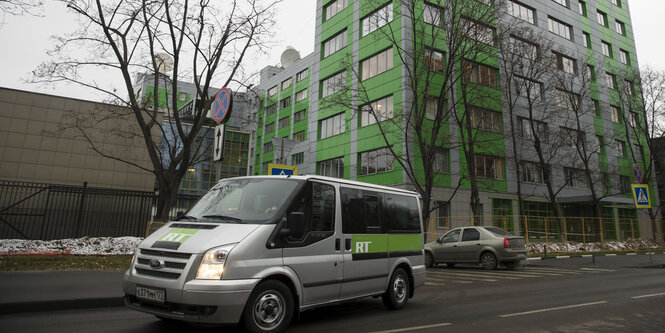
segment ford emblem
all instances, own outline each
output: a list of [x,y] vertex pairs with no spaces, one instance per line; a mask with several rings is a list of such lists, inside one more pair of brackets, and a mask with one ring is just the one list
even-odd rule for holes
[[153,268],[158,268],[162,266],[162,264],[159,260],[155,259],[151,259],[153,260],[150,260],[149,265]]

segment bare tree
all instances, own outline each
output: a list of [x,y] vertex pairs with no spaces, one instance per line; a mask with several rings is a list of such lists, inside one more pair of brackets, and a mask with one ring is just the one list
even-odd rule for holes
[[[141,131],[124,134],[140,136],[145,145],[153,167],[143,167],[107,152],[90,142],[91,146],[104,157],[119,160],[154,174],[159,192],[156,219],[166,219],[175,200],[181,180],[190,166],[200,161],[203,142],[200,135],[215,92],[211,90],[213,84],[224,87],[242,81],[243,67],[249,51],[263,49],[273,23],[273,9],[278,1],[236,0],[217,5],[210,1],[198,1],[116,0],[112,1],[62,0],[78,17],[81,23],[79,30],[69,35],[56,37],[58,43],[51,53],[53,59],[42,64],[34,72],[33,82],[65,82],[77,84],[106,94],[112,103],[127,107]],[[196,90],[195,101],[185,116],[178,112],[179,100],[178,82],[192,80]],[[108,74],[122,78],[124,87],[119,89],[105,85],[104,76]],[[150,77],[149,91],[142,91],[138,77]],[[86,128],[80,127],[81,134],[88,137]],[[97,71],[90,75],[89,69]]]
[[24,15],[39,15],[44,2],[41,0],[0,0],[0,15],[3,15],[0,18],[0,23],[4,22],[4,17],[7,15],[19,16]]
[[[362,29],[375,29],[374,36],[378,41],[388,41],[390,46],[389,57],[393,57],[402,72],[404,94],[393,98],[403,103],[394,103],[395,109],[390,105],[387,113],[385,103],[378,98],[375,87],[367,80],[373,75],[350,54],[347,58],[345,65],[358,83],[348,87],[345,80],[338,82],[341,92],[323,100],[322,109],[343,106],[357,111],[360,126],[376,125],[391,159],[401,167],[409,181],[423,198],[423,209],[425,221],[437,207],[432,207],[430,200],[435,185],[445,182],[451,151],[461,148],[467,161],[472,161],[455,185],[450,176],[450,186],[454,188],[449,200],[453,197],[466,179],[470,179],[473,215],[479,214],[478,182],[474,172],[474,146],[480,143],[471,119],[472,103],[480,105],[490,97],[495,98],[498,93],[485,91],[487,84],[497,89],[498,77],[496,71],[492,76],[487,72],[481,74],[475,66],[493,57],[495,53],[496,37],[495,20],[504,8],[501,1],[495,1],[495,5],[488,5],[483,1],[468,0],[450,1],[434,0],[426,2],[415,0],[404,0],[398,10],[390,5],[384,6],[386,1],[370,1],[365,4],[378,11],[362,25]],[[393,13],[400,13],[402,25],[407,27],[407,35],[392,19]]]

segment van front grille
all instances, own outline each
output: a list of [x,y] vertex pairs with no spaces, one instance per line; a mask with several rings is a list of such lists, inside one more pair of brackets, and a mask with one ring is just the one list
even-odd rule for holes
[[[175,280],[180,278],[186,268],[188,263],[192,258],[192,254],[188,253],[182,253],[149,249],[141,249],[136,259],[134,266],[136,274],[140,275],[144,275],[156,278]],[[150,266],[151,260],[154,265],[156,260],[160,265]]]
[[140,268],[136,268],[136,272],[139,274],[169,279],[174,279],[174,280],[179,278],[181,274],[179,273],[170,272],[153,270]]

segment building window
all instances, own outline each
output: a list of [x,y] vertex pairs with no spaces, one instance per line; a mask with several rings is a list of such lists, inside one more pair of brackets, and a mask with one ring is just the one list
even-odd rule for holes
[[305,141],[305,131],[301,131],[293,134],[293,140],[297,143]]
[[508,3],[508,12],[513,16],[520,19],[535,25],[535,12],[533,9],[526,6],[520,3],[510,0]]
[[393,163],[394,157],[391,152],[388,148],[380,148],[380,149],[369,151],[363,152],[359,154],[359,160],[358,175],[367,175],[379,173],[393,170]]
[[607,14],[603,12],[598,10],[597,13],[597,22],[601,25],[607,27],[608,27]]
[[559,89],[556,89],[556,101],[558,106],[571,110],[577,110],[579,106],[579,95]]
[[481,64],[471,62],[467,60],[463,60],[462,65],[463,63],[464,76],[467,81],[491,87],[496,88],[498,85],[498,70],[494,68]]
[[362,80],[365,80],[369,78],[373,77],[386,71],[393,67],[393,52],[392,48],[390,48],[365,60],[361,62],[362,72]]
[[584,47],[589,48],[591,48],[591,37],[589,33],[587,32],[583,32],[583,43]]
[[642,146],[638,144],[634,144],[635,158],[636,161],[644,161],[644,154],[642,148]]
[[586,3],[583,1],[579,1],[579,5],[578,10],[579,10],[579,14],[585,17],[587,17],[587,12]]
[[393,20],[393,6],[392,1],[385,6],[384,6],[362,19],[362,36],[365,36],[374,31],[384,26]]
[[275,128],[275,123],[270,123],[265,126],[265,134],[271,133],[274,132]]
[[328,20],[348,6],[348,0],[335,0],[331,2],[325,7],[325,12],[326,20]]
[[623,85],[623,90],[626,95],[631,96],[634,94],[633,83],[632,81],[628,80],[624,80]]
[[266,107],[266,114],[269,115],[274,114],[276,112],[277,108],[277,104],[273,104],[271,105]]
[[306,69],[296,74],[296,82],[299,82],[303,80],[308,77],[308,69]]
[[494,30],[490,27],[478,22],[473,21],[465,18],[461,18],[460,21],[462,28],[462,34],[469,38],[477,41],[483,43],[490,45],[494,45]]
[[566,128],[561,127],[561,132],[563,141],[562,142],[563,145],[574,149],[580,151],[584,148],[585,133],[574,129]]
[[628,121],[630,126],[634,128],[637,127],[637,113],[633,112],[628,112]]
[[307,89],[305,89],[298,92],[296,92],[295,99],[296,103],[297,102],[301,101],[307,98]]
[[619,183],[620,187],[619,189],[621,193],[630,193],[631,191],[631,186],[630,177],[628,176],[619,175]]
[[475,175],[479,177],[489,178],[494,179],[504,179],[504,162],[503,158],[502,158],[477,154],[475,156]]
[[426,23],[431,24],[437,26],[442,26],[443,20],[443,8],[429,3],[425,3],[423,16]]
[[621,0],[610,0],[612,4],[620,8],[621,8]]
[[501,133],[501,113],[494,111],[477,107],[473,105],[470,110],[472,125],[473,128],[480,129],[497,133]]
[[610,104],[611,121],[615,123],[620,123],[620,110],[618,107],[611,105]]
[[603,155],[606,153],[605,148],[605,146],[604,137],[600,135],[596,135],[596,137],[599,153]]
[[538,53],[538,46],[532,43],[510,35],[510,42],[509,46],[512,53],[526,58],[530,60],[536,60]]
[[427,67],[430,71],[443,72],[443,53],[439,51],[434,50],[427,48],[425,52],[425,63]]
[[587,80],[592,82],[596,80],[596,78],[595,69],[593,65],[587,64],[585,69],[585,73],[584,74]]
[[291,97],[286,97],[280,101],[280,109],[285,108],[291,105]]
[[322,81],[322,98],[331,95],[340,91],[345,88],[346,84],[345,71],[342,71]]
[[306,119],[306,110],[302,110],[295,113],[294,114],[294,123],[296,123],[298,122]]
[[360,126],[362,127],[377,123],[376,122],[377,117],[381,121],[393,118],[393,96],[391,95],[384,98],[371,103],[362,107],[361,108],[361,113]]
[[263,151],[264,153],[268,152],[273,151],[273,145],[271,141],[270,142],[264,143],[263,147]]
[[624,64],[629,65],[630,63],[630,57],[628,52],[622,49],[620,49],[620,62]]
[[612,74],[613,73],[606,72],[606,84],[609,90],[610,89],[617,89],[616,80],[616,75]]
[[304,161],[304,152],[302,152],[292,155],[291,161],[292,165],[299,165],[303,163]]
[[344,178],[344,158],[342,157],[332,159],[318,162],[317,165],[317,174],[319,175],[338,178]]
[[569,7],[567,5],[567,1],[569,0],[552,0],[552,1],[561,5],[565,7]]
[[347,30],[345,29],[339,33],[328,40],[324,42],[324,53],[323,57],[325,58],[343,48],[347,46]]
[[271,162],[264,162],[263,164],[262,162],[261,169],[261,173],[263,174],[267,174],[269,166],[269,163]]
[[576,188],[588,189],[589,187],[584,170],[580,169],[568,168],[564,168],[564,173],[567,186],[571,187]]
[[601,41],[603,55],[611,58],[613,57],[612,48],[611,44],[608,43],[604,41]]
[[319,138],[323,139],[337,135],[345,132],[345,113],[341,113],[326,119],[319,121]]
[[519,135],[523,138],[532,140],[535,139],[534,132],[534,128],[535,130],[535,134],[541,142],[548,142],[547,134],[548,135],[547,127],[547,123],[526,118],[518,118],[518,127]]
[[449,173],[449,149],[442,148],[438,148],[435,153],[433,167],[433,171],[436,173]]
[[543,171],[539,163],[524,161],[520,161],[520,168],[519,172],[520,176],[520,180],[523,182],[536,183],[540,183],[540,184],[544,183]]
[[621,21],[617,20],[615,22],[615,29],[618,34],[625,36],[626,34],[625,28],[625,24]]
[[569,25],[551,17],[548,17],[548,25],[549,31],[569,40],[572,40],[572,27]]
[[626,155],[626,146],[624,141],[619,140],[615,140],[616,142],[616,153],[618,158],[624,158]]
[[268,97],[275,95],[277,92],[277,86],[273,86],[275,87],[270,88],[267,93],[268,95]]
[[425,97],[425,118],[430,120],[434,120],[436,118],[438,111],[438,97],[429,95]]
[[592,101],[596,117],[597,116],[601,116],[602,111],[599,100],[595,99],[592,99]]
[[514,78],[515,90],[517,94],[530,100],[533,101],[537,99],[542,98],[542,88],[541,83],[524,78],[516,76]]
[[288,127],[290,124],[290,119],[289,117],[285,117],[285,118],[280,119],[278,123],[278,127],[281,129],[282,128]]
[[577,73],[576,60],[573,59],[560,53],[554,52],[554,55],[556,59],[556,65],[558,69],[570,74],[576,75]]
[[281,85],[281,89],[283,90],[291,86],[292,80],[290,77],[289,79],[282,82]]

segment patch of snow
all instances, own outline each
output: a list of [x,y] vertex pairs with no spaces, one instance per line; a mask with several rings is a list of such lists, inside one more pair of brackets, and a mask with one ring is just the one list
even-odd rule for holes
[[616,241],[608,241],[601,245],[600,242],[587,243],[569,242],[531,243],[527,244],[528,253],[544,253],[545,247],[547,245],[547,253],[564,253],[587,252],[612,251],[624,251],[645,250],[649,248],[659,248],[658,244],[651,240],[636,239],[618,242]]
[[87,255],[112,255],[133,254],[134,250],[143,239],[139,237],[81,237],[83,238],[53,240],[49,241],[39,240],[5,239],[0,239],[0,255],[35,254],[64,254]]

